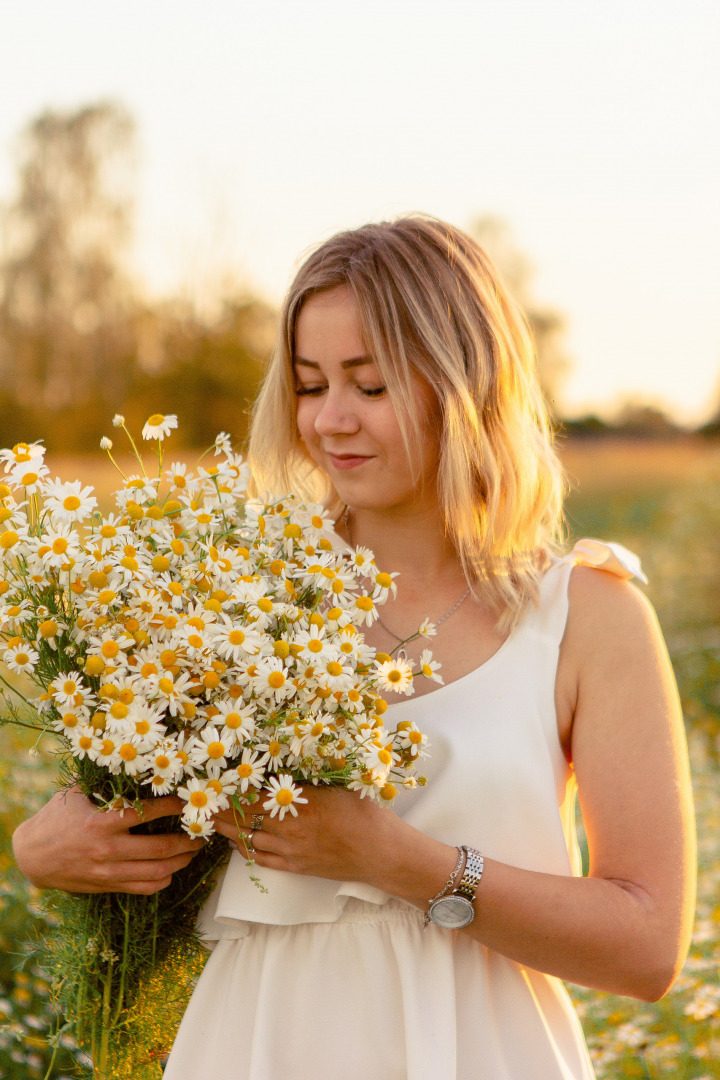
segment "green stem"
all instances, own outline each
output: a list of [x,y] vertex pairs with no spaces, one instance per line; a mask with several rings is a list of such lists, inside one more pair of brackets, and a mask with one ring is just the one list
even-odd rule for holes
[[110,1038],[112,1027],[111,1014],[111,1006],[114,960],[109,960],[104,982],[102,1012],[102,1022],[99,1057],[95,1065],[96,1080],[111,1080],[108,1071],[108,1065]]
[[143,476],[147,479],[149,479],[142,459],[132,435],[124,423],[122,427],[129,439],[134,455],[142,470]]
[[33,709],[35,708],[33,702],[28,699],[15,687],[0,674],[0,681],[6,686],[26,704]]
[[121,903],[123,908],[124,916],[123,949],[122,962],[120,972],[119,986],[117,992],[117,1002],[112,1021],[113,1025],[117,1024],[124,1007],[124,1000],[125,978],[127,966],[130,932],[130,918],[129,907]]

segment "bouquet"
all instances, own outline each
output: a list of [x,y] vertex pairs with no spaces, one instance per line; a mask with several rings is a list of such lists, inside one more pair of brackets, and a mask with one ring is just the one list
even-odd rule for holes
[[[428,650],[415,671],[403,655],[378,654],[364,642],[362,631],[395,588],[394,575],[379,571],[369,550],[345,546],[323,506],[304,504],[291,495],[267,506],[248,497],[249,470],[223,433],[191,472],[182,461],[163,466],[163,441],[177,425],[176,416],[150,416],[142,435],[157,445],[157,467],[149,473],[121,415],[112,421],[128,436],[138,471],[123,476],[112,514],[102,515],[90,486],[51,479],[40,442],[0,451],[6,477],[0,488],[0,647],[10,678],[1,680],[15,699],[4,719],[59,739],[62,784],[75,785],[101,808],[139,807],[139,800],[174,793],[185,802],[179,826],[209,842],[162,894],[48,895],[57,930],[42,947],[41,960],[53,979],[58,1005],[93,1063],[96,1080],[135,1074],[164,1043],[151,1027],[150,987],[165,1001],[178,972],[162,981],[163,963],[198,952],[194,921],[229,847],[213,830],[215,813],[232,806],[241,821],[255,802],[274,815],[297,814],[304,783],[341,785],[390,804],[399,788],[417,785],[416,764],[426,752],[426,738],[411,721],[385,727],[386,691],[411,694],[416,675],[441,681]],[[159,819],[141,829],[178,828],[178,820]],[[16,682],[39,686],[40,696],[30,701]],[[100,443],[112,458],[112,440]],[[428,623],[417,634],[434,632]]]

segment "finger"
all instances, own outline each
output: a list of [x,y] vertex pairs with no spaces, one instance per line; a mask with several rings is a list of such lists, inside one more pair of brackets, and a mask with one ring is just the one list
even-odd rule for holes
[[181,855],[193,856],[203,848],[203,839],[192,838],[183,832],[151,835],[128,834],[115,838],[106,855],[107,861],[128,860],[139,862],[170,860]]
[[144,882],[157,884],[171,878],[173,874],[187,866],[192,858],[192,854],[187,853],[163,860],[133,860],[97,865],[93,875],[94,882],[100,891],[109,889],[115,891],[123,889],[129,884],[136,884]]
[[139,824],[170,816],[178,816],[183,812],[184,804],[181,799],[175,796],[160,796],[154,799],[140,800],[141,813],[132,808],[107,811],[108,821],[113,827],[124,830]]

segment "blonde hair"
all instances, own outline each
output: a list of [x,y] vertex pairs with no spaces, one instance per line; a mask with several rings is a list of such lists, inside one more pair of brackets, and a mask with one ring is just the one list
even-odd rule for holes
[[298,272],[283,304],[276,349],[254,410],[249,455],[258,488],[266,492],[298,491],[303,497],[333,502],[328,477],[311,461],[297,435],[293,363],[295,327],[299,311],[308,297],[338,287],[347,287],[354,302],[365,347],[372,356],[393,400],[409,453],[422,437],[413,408],[410,374],[415,371],[429,383],[438,397],[442,422],[437,488],[446,530],[455,547],[474,595],[498,613],[501,626],[510,628],[527,602],[537,600],[539,580],[560,537],[563,473],[552,446],[552,432],[537,376],[534,346],[526,320],[482,248],[465,232],[429,216],[411,215],[338,234],[311,253]]

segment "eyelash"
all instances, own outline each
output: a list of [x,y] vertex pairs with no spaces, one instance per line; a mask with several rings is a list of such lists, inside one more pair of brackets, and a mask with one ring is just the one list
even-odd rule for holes
[[[308,396],[317,396],[327,389],[323,386],[300,386],[295,388],[295,392],[297,397]],[[365,388],[357,386],[360,392],[364,396],[371,398],[378,398],[384,395],[387,387],[383,386],[374,388]]]

